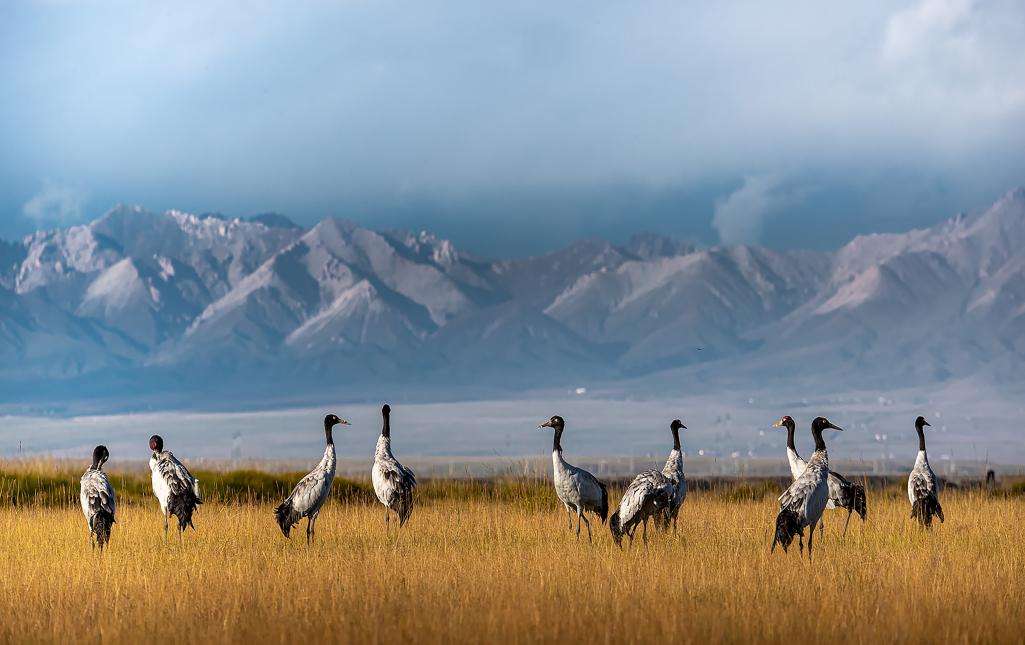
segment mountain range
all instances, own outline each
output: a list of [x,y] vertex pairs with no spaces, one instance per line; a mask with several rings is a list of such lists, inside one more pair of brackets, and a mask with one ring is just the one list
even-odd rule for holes
[[915,385],[966,378],[1020,382],[1025,354],[1025,190],[1017,188],[977,215],[958,215],[925,230],[858,236],[835,252],[781,251],[751,246],[702,247],[663,236],[641,233],[622,245],[591,238],[539,257],[496,261],[474,255],[426,231],[375,231],[344,220],[325,219],[308,230],[275,213],[245,219],[118,206],[91,223],[35,233],[18,242],[0,241],[0,402],[64,396],[216,397],[300,397],[307,391],[351,391],[391,384],[408,391],[424,388],[512,390],[593,383],[661,383],[670,388],[801,380],[827,387]]

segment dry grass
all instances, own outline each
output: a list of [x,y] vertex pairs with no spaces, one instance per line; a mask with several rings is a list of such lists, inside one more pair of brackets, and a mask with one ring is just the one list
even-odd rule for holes
[[120,511],[111,546],[105,554],[90,551],[81,511],[65,505],[0,506],[0,641],[324,641],[378,642],[507,641],[740,641],[801,642],[825,639],[862,642],[1020,641],[1025,630],[1025,504],[1022,499],[971,492],[949,493],[943,499],[948,522],[927,534],[909,521],[907,503],[896,490],[869,493],[869,522],[853,521],[845,541],[838,537],[842,522],[833,515],[812,564],[796,554],[769,553],[773,499],[740,500],[718,491],[693,494],[682,509],[678,536],[654,536],[648,549],[616,550],[605,526],[595,531],[595,544],[575,540],[547,490],[522,483],[519,498],[502,491],[430,483],[422,504],[400,536],[387,535],[380,509],[367,504],[330,502],[318,523],[319,543],[307,549],[302,538],[285,541],[272,521],[270,503],[206,503],[195,516],[198,532],[164,542],[156,502],[126,503]]

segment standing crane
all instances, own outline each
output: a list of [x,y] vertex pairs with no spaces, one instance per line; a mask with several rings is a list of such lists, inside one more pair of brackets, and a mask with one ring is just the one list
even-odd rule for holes
[[164,518],[164,533],[167,534],[169,517],[174,514],[178,521],[179,537],[189,525],[195,530],[192,517],[197,506],[202,503],[199,488],[199,482],[171,452],[163,450],[164,442],[160,435],[153,435],[148,442],[152,453],[149,461],[152,477],[152,489],[159,502]]
[[815,444],[815,450],[802,473],[779,498],[780,509],[775,522],[775,532],[771,552],[778,542],[786,552],[794,536],[799,536],[802,555],[803,553],[803,529],[810,526],[808,552],[810,560],[812,556],[814,529],[820,520],[829,498],[828,479],[828,456],[822,435],[823,431],[830,428],[841,431],[843,429],[833,424],[823,417],[817,417],[812,421],[811,429]]
[[[837,472],[830,470],[828,477],[829,498],[826,509],[842,508],[847,510],[847,516],[843,532],[844,537],[848,528],[852,513],[857,512],[863,522],[867,517],[867,500],[864,486],[848,480]],[[793,479],[797,479],[806,467],[806,461],[797,453],[794,438],[796,425],[791,416],[784,416],[772,425],[783,428],[787,431],[787,456]],[[821,536],[825,524],[820,520],[819,527]]]
[[375,492],[379,500],[385,507],[386,524],[390,524],[390,512],[395,512],[398,517],[400,529],[411,516],[413,508],[413,491],[417,484],[413,471],[399,463],[392,453],[390,430],[390,406],[386,404],[382,407],[383,427],[377,443],[372,471],[372,479]]
[[686,497],[687,487],[684,471],[684,464],[679,433],[680,429],[688,429],[678,418],[671,422],[670,428],[674,441],[674,446],[661,473],[673,483],[675,491],[672,502],[667,510],[665,524],[667,529],[670,519],[675,533],[677,529],[677,517],[680,509]]
[[577,516],[576,535],[578,539],[581,531],[581,520],[586,525],[589,542],[592,540],[590,523],[585,515],[585,511],[594,512],[603,523],[607,520],[609,507],[607,486],[591,473],[581,468],[572,465],[564,460],[561,439],[565,426],[565,420],[560,416],[556,415],[538,425],[538,429],[549,428],[554,429],[554,441],[552,454],[554,473],[554,485],[558,498],[567,510],[570,530],[573,529],[573,514]]
[[300,480],[285,500],[275,508],[274,513],[277,522],[284,536],[289,539],[291,528],[303,518],[307,517],[307,546],[314,540],[316,520],[323,505],[330,495],[332,485],[336,469],[336,456],[332,430],[335,425],[349,425],[348,421],[341,419],[333,414],[327,414],[323,422],[326,441],[326,445],[322,459],[314,469]]
[[90,541],[94,548],[97,546],[102,550],[109,541],[116,514],[116,495],[113,487],[102,467],[109,457],[109,450],[103,445],[99,445],[94,448],[92,462],[81,478],[80,485],[80,498],[82,510],[87,520],[90,533]]
[[942,508],[938,499],[938,487],[936,477],[929,464],[926,447],[924,427],[932,427],[922,416],[918,416],[915,422],[915,426],[919,439],[919,449],[916,460],[908,480],[908,491],[909,499],[912,505],[911,517],[916,520],[925,528],[931,528],[933,516],[939,517],[941,523],[945,521]]
[[649,519],[662,517],[666,523],[677,492],[676,483],[659,471],[650,470],[641,473],[635,477],[623,495],[618,509],[609,520],[609,526],[617,546],[621,546],[623,535],[628,535],[632,547],[636,526],[643,523],[643,542],[647,544],[647,524]]

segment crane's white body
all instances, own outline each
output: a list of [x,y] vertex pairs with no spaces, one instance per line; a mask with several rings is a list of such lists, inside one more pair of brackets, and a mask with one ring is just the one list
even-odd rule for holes
[[82,510],[91,532],[94,528],[94,522],[99,510],[107,511],[111,516],[116,516],[116,494],[107,474],[100,469],[90,467],[85,472],[80,481],[80,501]]
[[669,517],[675,525],[677,515],[686,497],[687,491],[687,485],[684,470],[684,463],[682,450],[673,448],[662,471],[662,475],[666,477],[672,484],[674,488],[674,493],[671,505],[669,509]]
[[165,450],[160,452],[154,452],[149,461],[151,472],[151,479],[153,492],[159,503],[162,511],[166,517],[168,513],[168,504],[172,494],[179,494],[191,488],[197,499],[201,499],[199,488],[199,481],[188,470],[170,451]]
[[390,436],[381,435],[378,440],[371,474],[374,490],[380,502],[389,510],[399,515],[400,525],[406,521],[412,511],[412,494],[416,484],[415,476],[412,470],[402,465],[392,454]]
[[286,500],[286,504],[290,504],[292,508],[299,518],[303,517],[316,518],[325,502],[329,498],[336,470],[336,454],[335,447],[333,443],[326,445],[324,453],[318,465],[298,482]]
[[917,455],[916,460],[908,479],[908,493],[909,501],[913,504],[925,494],[930,493],[938,497],[938,488],[935,475],[928,461],[926,451],[920,450]]
[[814,526],[818,523],[829,500],[828,469],[828,456],[825,450],[817,450],[813,454],[807,465],[791,485],[779,498],[780,508],[797,512],[801,527]]

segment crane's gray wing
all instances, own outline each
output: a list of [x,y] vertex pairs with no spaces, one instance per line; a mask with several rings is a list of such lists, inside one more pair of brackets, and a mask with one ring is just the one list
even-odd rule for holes
[[380,465],[382,473],[389,483],[389,497],[391,502],[395,495],[404,495],[409,493],[416,485],[415,476],[411,470],[401,465],[396,459],[381,460]]
[[912,474],[912,488],[915,499],[922,499],[935,494],[936,488],[935,477],[929,469],[923,467],[915,469]]
[[657,471],[645,471],[635,477],[621,499],[620,506],[620,518],[624,523],[641,511],[648,502],[658,507],[669,506],[675,494],[675,489],[671,481]]
[[173,495],[179,495],[184,493],[185,491],[193,489],[194,478],[185,466],[179,461],[169,452],[165,452],[157,461],[158,472],[168,485]]
[[114,489],[105,473],[101,471],[89,471],[83,477],[81,481],[82,492],[88,500],[90,509],[95,511],[101,509],[113,515],[116,511],[116,497]]
[[323,492],[326,485],[327,473],[322,469],[318,468],[309,473],[299,481],[290,494],[288,499],[292,501],[293,506],[300,511],[305,511],[312,507],[319,499]]
[[808,501],[815,492],[819,482],[814,469],[806,468],[800,477],[796,479],[784,493],[778,498],[781,510],[784,509],[803,514],[803,511]]

